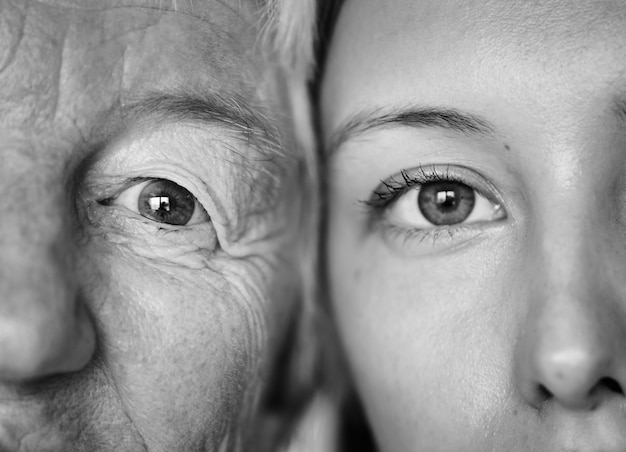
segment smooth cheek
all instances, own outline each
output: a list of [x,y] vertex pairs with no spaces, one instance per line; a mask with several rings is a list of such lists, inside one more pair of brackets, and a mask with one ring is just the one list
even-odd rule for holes
[[[510,394],[510,371],[517,321],[523,314],[514,294],[521,283],[519,276],[511,270],[514,266],[505,259],[515,247],[505,240],[485,240],[453,252],[421,257],[407,257],[394,254],[375,233],[360,240],[357,234],[349,234],[349,220],[336,219],[331,225],[330,251],[332,294],[341,336],[362,397],[379,442],[385,452],[413,450],[417,444],[428,446],[428,450],[470,450],[473,443],[479,451],[485,444],[485,432],[496,428]],[[496,282],[492,275],[502,275]]]
[[[266,300],[250,298],[252,291],[244,293],[235,287],[246,286],[250,281],[228,281],[223,272],[209,268],[193,269],[164,264],[149,264],[123,249],[108,247],[100,263],[106,287],[93,291],[102,298],[94,301],[94,314],[101,329],[100,336],[104,364],[111,376],[130,418],[150,447],[160,450],[195,450],[202,447],[217,451],[221,442],[237,432],[236,422],[249,418],[255,406],[244,404],[253,398],[260,387],[249,378],[258,372],[263,363]],[[265,290],[257,290],[258,295],[265,295]]]

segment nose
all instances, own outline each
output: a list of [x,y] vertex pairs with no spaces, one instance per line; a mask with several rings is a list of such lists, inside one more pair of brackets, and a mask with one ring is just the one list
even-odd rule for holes
[[626,325],[620,296],[619,271],[611,271],[611,267],[606,258],[612,252],[600,253],[596,247],[595,252],[572,243],[561,243],[546,254],[538,251],[539,259],[530,258],[534,283],[531,293],[527,315],[516,352],[515,377],[519,391],[525,400],[536,408],[547,402],[555,403],[569,410],[591,410],[609,398],[623,398],[626,387]]
[[517,362],[520,391],[527,401],[536,406],[547,400],[552,400],[569,409],[591,409],[606,396],[615,395],[624,395],[623,391],[626,386],[618,342],[623,347],[623,341],[615,341],[615,336],[622,335],[623,331],[613,330],[611,318],[602,319],[575,306],[566,306],[567,302],[563,300],[557,309],[546,309],[534,316],[545,318],[531,320],[535,325],[524,332],[522,356]]
[[[3,197],[15,201],[14,205],[7,206],[0,220],[1,224],[0,239],[0,380],[7,381],[31,380],[56,374],[79,370],[89,362],[95,348],[95,334],[93,324],[83,301],[75,272],[76,267],[74,247],[71,238],[64,232],[68,229],[59,218],[58,208],[59,204],[51,201],[50,193],[41,193],[37,196],[28,196],[23,194]],[[41,201],[53,205],[55,209],[40,205]],[[9,192],[15,193],[16,185]]]

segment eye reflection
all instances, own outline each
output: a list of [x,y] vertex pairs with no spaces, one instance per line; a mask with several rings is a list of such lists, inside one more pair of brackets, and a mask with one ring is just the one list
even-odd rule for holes
[[101,204],[120,206],[156,222],[180,226],[197,224],[211,220],[205,210],[188,190],[172,181],[165,179],[153,179],[138,183],[123,191],[113,199],[105,200]]

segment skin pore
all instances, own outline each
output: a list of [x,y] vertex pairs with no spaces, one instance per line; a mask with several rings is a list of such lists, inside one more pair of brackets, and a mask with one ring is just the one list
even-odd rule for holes
[[0,33],[5,44],[0,52],[0,181],[2,197],[0,248],[0,451],[242,451],[260,423],[264,395],[271,384],[274,355],[296,308],[300,289],[296,258],[301,182],[282,68],[258,42],[258,5],[251,1],[105,1],[59,0],[18,2],[0,1]]
[[328,268],[333,311],[350,368],[381,452],[430,451],[626,451],[626,249],[623,244],[626,227],[626,94],[626,5],[620,2],[566,1],[474,1],[348,0],[339,15],[325,68],[321,94],[322,129],[329,167]]

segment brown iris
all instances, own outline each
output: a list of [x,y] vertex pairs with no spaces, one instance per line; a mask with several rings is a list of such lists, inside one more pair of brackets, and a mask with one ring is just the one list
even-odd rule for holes
[[188,223],[192,217],[195,209],[196,199],[189,191],[173,182],[168,180],[159,179],[151,182],[144,187],[139,196],[138,207],[139,213],[143,216],[155,221],[175,225],[184,225]]

